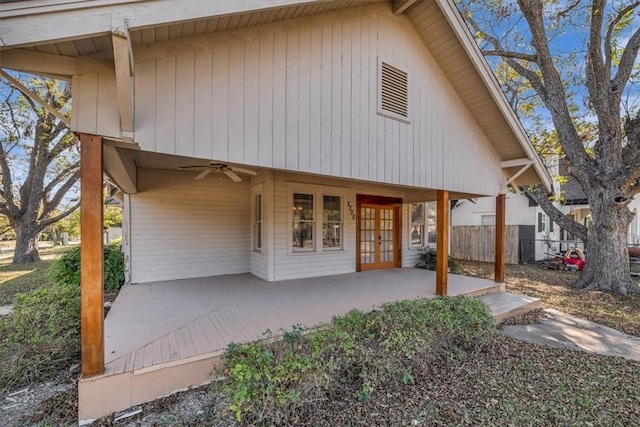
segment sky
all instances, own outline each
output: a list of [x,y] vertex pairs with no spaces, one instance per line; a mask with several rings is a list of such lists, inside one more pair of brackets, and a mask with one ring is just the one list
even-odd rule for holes
[[[546,11],[548,16],[545,20],[550,49],[554,57],[558,58],[557,66],[564,78],[567,88],[575,107],[574,117],[589,121],[595,121],[596,117],[589,107],[588,96],[585,84],[585,57],[587,45],[590,16],[588,14],[587,1],[580,2],[577,8],[567,13],[564,18],[558,20],[548,19],[558,11],[566,9],[567,5],[574,2],[558,0],[546,2]],[[532,54],[534,50],[530,44],[531,38],[526,21],[520,12],[515,1],[479,0],[455,0],[460,10],[467,9],[482,30],[494,35],[509,50]],[[631,35],[640,25],[640,11],[638,8],[630,18],[630,23],[616,36],[618,48],[626,45]],[[640,104],[640,86],[636,80],[627,85],[624,98],[631,110],[637,114]],[[606,12],[609,19],[616,10],[628,5],[630,1],[618,1],[609,2]],[[535,110],[537,117],[551,129],[550,114],[543,107]],[[530,133],[535,127],[534,120],[520,114],[521,121]],[[493,69],[497,68],[499,61],[496,56],[486,56],[487,61]],[[485,6],[488,2],[498,6],[493,12]],[[487,42],[479,41],[481,49],[487,47]],[[636,57],[636,71],[640,72],[639,62]]]

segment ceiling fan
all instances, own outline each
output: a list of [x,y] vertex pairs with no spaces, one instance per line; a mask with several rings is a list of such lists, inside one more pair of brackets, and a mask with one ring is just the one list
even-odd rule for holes
[[211,162],[207,165],[198,165],[180,166],[179,169],[187,169],[204,168],[204,170],[198,174],[195,178],[195,180],[200,180],[204,178],[212,172],[223,173],[235,182],[239,182],[243,179],[236,173],[240,173],[253,176],[258,175],[255,171],[248,169],[236,167],[232,167],[226,164],[213,162]]

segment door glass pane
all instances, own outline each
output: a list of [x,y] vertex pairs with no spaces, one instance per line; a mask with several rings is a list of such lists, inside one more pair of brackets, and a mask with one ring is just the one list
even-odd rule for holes
[[360,250],[361,264],[370,264],[375,262],[375,247],[376,243],[375,228],[375,216],[376,210],[373,208],[362,207],[360,211],[360,235],[361,245]]
[[393,208],[381,208],[381,215],[382,219],[380,222],[380,240],[379,244],[380,254],[380,262],[386,263],[394,261],[394,252],[393,248],[394,238],[394,223],[393,216],[394,212]]

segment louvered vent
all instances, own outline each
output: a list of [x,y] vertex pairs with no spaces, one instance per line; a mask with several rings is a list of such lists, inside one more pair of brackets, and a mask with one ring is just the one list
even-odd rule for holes
[[396,68],[384,62],[381,62],[380,101],[381,113],[391,113],[405,119],[408,119],[408,77],[407,73]]

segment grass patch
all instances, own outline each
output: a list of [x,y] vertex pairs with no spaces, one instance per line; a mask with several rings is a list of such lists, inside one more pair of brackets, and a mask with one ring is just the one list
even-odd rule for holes
[[[15,266],[10,264],[10,259],[2,260],[0,266],[0,288],[4,303],[12,302],[13,309],[10,315],[0,318],[0,396],[16,387],[32,382],[52,379],[78,361],[80,356],[80,291],[79,280],[80,246],[58,247],[42,250],[42,262]],[[113,300],[124,279],[122,251],[110,246],[105,248],[105,274],[106,300]],[[57,279],[52,283],[52,275]]]
[[12,256],[7,256],[0,259],[0,305],[5,305],[10,304],[16,295],[37,289],[50,283],[46,273],[52,262],[70,248],[63,246],[57,246],[55,247],[45,248],[39,251],[42,260],[39,262],[16,265],[11,264]]
[[[527,295],[541,299],[545,307],[559,310],[569,314],[602,324],[628,334],[640,336],[640,295],[634,295],[622,296],[606,292],[579,290],[572,288],[571,284],[577,280],[580,273],[566,271],[548,270],[536,266],[518,265],[506,265],[506,291]],[[477,277],[493,278],[494,264],[466,261],[459,261],[464,274]]]
[[281,341],[268,340],[229,346],[223,358],[222,373],[225,377],[214,384],[212,406],[220,408],[220,402],[226,402],[230,410],[222,419],[211,416],[203,422],[209,425],[366,425],[605,425],[615,426],[640,425],[640,363],[623,359],[528,343],[493,333],[492,321],[485,308],[476,306],[477,300],[456,297],[409,301],[387,304],[383,310],[366,313],[355,311],[336,318],[326,328],[305,334],[298,328],[285,332]]
[[0,394],[4,394],[15,387],[35,381],[51,379],[80,358],[80,287],[73,285],[49,285],[15,297],[12,313],[0,320]]
[[263,340],[240,345],[231,344],[223,355],[222,371],[226,379],[213,385],[227,397],[236,421],[249,424],[294,424],[310,422],[314,418],[309,416],[318,402],[330,401],[343,406],[363,404],[385,393],[387,388],[394,385],[409,387],[415,384],[416,367],[456,353],[465,353],[486,340],[487,333],[493,330],[494,323],[487,307],[479,300],[462,297],[438,298],[388,303],[382,309],[366,313],[355,310],[333,319],[329,326],[305,335],[298,326],[284,333],[282,341]]

